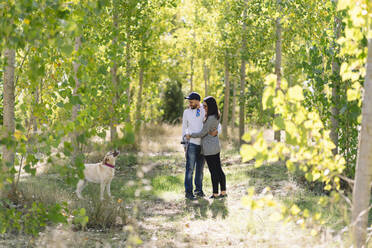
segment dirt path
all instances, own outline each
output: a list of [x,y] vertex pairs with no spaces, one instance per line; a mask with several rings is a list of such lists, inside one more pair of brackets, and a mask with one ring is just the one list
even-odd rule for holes
[[[139,222],[141,238],[144,242],[142,247],[341,247],[329,241],[330,237],[323,234],[313,237],[308,229],[302,229],[293,222],[283,223],[285,222],[272,220],[276,210],[269,207],[254,211],[243,204],[242,198],[251,184],[251,180],[241,180],[240,172],[245,173],[247,165],[235,164],[225,168],[228,180],[227,185],[229,195],[227,199],[212,200],[207,197],[194,201],[185,200],[182,193],[166,192],[163,197],[156,200],[141,201],[141,221]],[[299,190],[281,181],[276,189],[278,196],[292,193],[284,191]],[[256,180],[258,187],[264,181]],[[205,192],[211,191],[208,187]],[[279,200],[274,198],[274,202]]]
[[[247,188],[253,186],[258,193],[267,186],[272,187],[274,196],[273,201],[280,202],[283,197],[297,197],[305,191],[298,185],[288,180],[287,174],[283,166],[255,170],[252,164],[241,164],[238,151],[231,152],[229,145],[225,144],[222,156],[224,169],[227,179],[228,198],[224,200],[211,200],[207,197],[191,202],[184,199],[183,186],[184,160],[182,149],[179,145],[179,138],[180,128],[172,129],[172,134],[167,138],[168,142],[164,144],[159,143],[164,137],[148,139],[146,145],[147,150],[159,152],[172,151],[172,154],[165,155],[171,162],[159,162],[160,164],[173,163],[176,168],[161,172],[179,178],[182,182],[178,189],[168,190],[155,200],[141,201],[140,237],[143,241],[143,247],[276,247],[341,247],[339,242],[335,241],[335,237],[331,237],[326,231],[316,236],[310,235],[311,229],[301,229],[299,225],[292,222],[277,221],[271,217],[277,214],[276,210],[269,207],[253,210],[243,204],[242,199],[247,193]],[[204,173],[204,190],[208,197],[211,193],[211,189],[209,172],[205,166]],[[262,197],[257,193],[254,198]],[[271,137],[270,132],[266,136]],[[323,227],[313,227],[319,229]]]

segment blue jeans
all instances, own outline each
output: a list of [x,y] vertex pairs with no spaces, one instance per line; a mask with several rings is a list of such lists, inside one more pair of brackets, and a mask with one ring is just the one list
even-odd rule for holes
[[185,182],[185,188],[186,194],[193,194],[193,181],[192,183],[194,167],[195,169],[195,181],[194,179],[195,187],[195,191],[198,192],[202,192],[203,171],[204,165],[204,157],[201,153],[201,146],[195,144],[189,143],[187,148],[186,157],[186,161]]

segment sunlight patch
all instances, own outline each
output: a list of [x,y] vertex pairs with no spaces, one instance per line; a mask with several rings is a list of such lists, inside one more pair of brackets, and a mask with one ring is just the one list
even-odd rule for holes
[[183,196],[183,195],[178,194],[180,193],[169,191],[165,192],[161,192],[159,195],[159,197],[165,201],[171,201],[178,200],[184,197]]

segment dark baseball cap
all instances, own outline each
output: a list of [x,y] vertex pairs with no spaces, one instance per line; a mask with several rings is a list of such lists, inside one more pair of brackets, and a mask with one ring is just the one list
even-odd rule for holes
[[200,101],[201,99],[200,95],[198,93],[194,92],[193,92],[188,95],[190,96],[185,97],[185,99],[192,100],[196,100]]

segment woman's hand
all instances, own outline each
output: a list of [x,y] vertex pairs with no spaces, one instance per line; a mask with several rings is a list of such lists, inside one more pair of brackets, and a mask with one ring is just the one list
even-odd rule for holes
[[187,140],[190,140],[191,136],[188,134],[185,135]]
[[209,131],[209,133],[210,135],[215,137],[216,136],[218,135],[218,131],[215,127],[213,130]]

